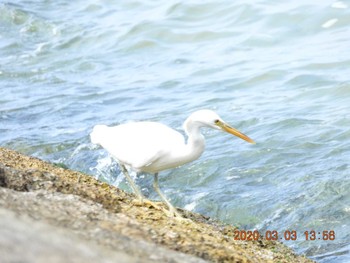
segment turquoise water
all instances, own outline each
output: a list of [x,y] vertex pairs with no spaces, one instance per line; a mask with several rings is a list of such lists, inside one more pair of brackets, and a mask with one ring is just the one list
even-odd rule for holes
[[[277,3],[273,1],[101,1],[13,1],[0,5],[0,145],[7,147],[76,169],[128,190],[128,186],[115,164],[106,153],[90,144],[88,135],[95,124],[114,125],[128,121],[147,120],[159,121],[179,130],[189,114],[197,109],[208,108],[217,111],[222,118],[254,139],[258,144],[252,145],[216,131],[205,130],[207,149],[200,159],[180,168],[164,172],[160,176],[160,186],[175,205],[208,215],[247,230],[277,230],[281,234],[286,230],[297,230],[298,239],[284,243],[319,262],[350,262],[350,256],[350,113],[350,3],[346,1],[295,1],[288,3]],[[335,240],[322,240],[306,241],[303,232],[313,230],[319,232],[335,230]],[[158,198],[152,188],[152,176],[142,174],[136,181],[150,198]]]

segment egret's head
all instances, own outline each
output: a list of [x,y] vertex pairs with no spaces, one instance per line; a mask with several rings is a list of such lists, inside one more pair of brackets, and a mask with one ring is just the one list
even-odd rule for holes
[[217,120],[221,120],[221,119],[214,111],[203,109],[205,110],[200,110],[193,113],[192,113],[188,119],[188,121],[192,122],[193,123],[197,123],[202,126],[207,126],[216,129],[220,129],[219,127],[215,125],[215,121]]
[[205,126],[216,129],[221,130],[234,135],[250,143],[255,143],[253,140],[246,135],[242,133],[236,129],[227,124],[226,122],[221,119],[219,115],[214,112],[215,111],[204,109],[206,110],[201,110],[197,111],[192,114],[191,115],[187,121],[199,123],[201,126]]

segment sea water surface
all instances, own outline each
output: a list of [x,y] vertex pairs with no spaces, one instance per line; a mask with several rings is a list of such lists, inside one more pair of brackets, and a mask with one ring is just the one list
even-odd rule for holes
[[[203,130],[207,140],[206,150],[200,159],[182,167],[161,173],[160,186],[173,204],[218,219],[246,230],[278,231],[282,237],[285,230],[297,231],[297,240],[284,242],[299,253],[304,254],[319,262],[350,262],[350,1],[323,0],[319,1],[301,0],[282,2],[268,0],[218,1],[95,0],[17,1],[0,2],[0,145],[53,162],[60,163],[130,191],[118,168],[105,151],[90,144],[89,135],[94,124],[115,125],[131,121],[149,120],[162,122],[180,131],[183,122],[194,110],[206,108],[216,110],[223,119],[254,139],[258,144],[251,145],[241,140],[214,130]],[[150,199],[158,199],[152,188],[152,175],[140,175],[136,181]],[[315,240],[306,240],[304,232],[314,230],[317,234]],[[334,231],[334,240],[323,240],[323,231]]]

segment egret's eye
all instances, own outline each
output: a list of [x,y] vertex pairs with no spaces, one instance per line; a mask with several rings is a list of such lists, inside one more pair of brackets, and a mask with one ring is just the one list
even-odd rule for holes
[[217,119],[213,122],[216,124],[217,124],[221,121]]

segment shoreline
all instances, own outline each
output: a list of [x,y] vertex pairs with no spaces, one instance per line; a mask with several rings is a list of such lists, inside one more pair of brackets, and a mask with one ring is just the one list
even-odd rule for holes
[[[12,224],[12,235],[21,237],[26,234],[32,239],[29,245],[36,246],[36,250],[53,251],[50,255],[62,260],[64,256],[63,252],[55,247],[44,248],[52,243],[59,247],[60,241],[67,245],[76,259],[67,262],[90,262],[89,259],[98,258],[100,262],[113,262],[117,259],[121,262],[149,262],[153,261],[176,262],[315,262],[296,253],[282,243],[260,239],[256,241],[244,241],[234,240],[235,227],[213,220],[202,215],[179,209],[179,211],[192,221],[183,221],[168,217],[161,211],[146,204],[137,205],[133,202],[134,196],[106,183],[98,181],[89,175],[56,166],[36,158],[24,155],[12,150],[0,147],[0,215],[9,215],[0,217],[4,225]],[[15,253],[10,254],[8,248],[16,245],[15,238],[11,239],[0,238],[0,254],[4,255],[4,262],[9,262],[15,258]],[[20,256],[30,262],[32,258],[38,259],[40,253],[32,256],[33,250],[22,248]],[[34,226],[31,233],[23,231],[16,233],[15,228],[30,224]],[[27,245],[24,241],[17,246]],[[51,230],[42,232],[42,228]],[[52,242],[43,242],[48,239]],[[89,252],[91,256],[87,259]]]

